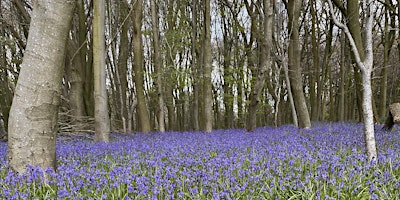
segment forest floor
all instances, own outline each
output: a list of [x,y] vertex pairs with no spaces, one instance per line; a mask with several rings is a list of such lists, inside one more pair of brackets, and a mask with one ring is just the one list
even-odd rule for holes
[[[174,132],[124,135],[113,133],[111,143],[96,143],[85,137],[60,137],[57,143],[57,153],[58,163],[57,171],[47,170],[50,179],[43,181],[43,172],[31,166],[26,175],[17,175],[7,169],[6,156],[6,143],[0,143],[0,199],[400,199],[400,131],[396,126],[392,132],[375,131],[378,151],[378,159],[376,163],[368,163],[365,153],[362,125],[349,123],[315,123],[313,128],[305,130],[289,126],[259,128],[250,133],[242,129],[216,130],[210,133],[196,132]],[[377,131],[382,127],[376,126]]]

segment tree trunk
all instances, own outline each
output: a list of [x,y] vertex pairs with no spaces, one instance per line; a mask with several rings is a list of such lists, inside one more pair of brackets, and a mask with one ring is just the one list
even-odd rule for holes
[[[94,77],[92,61],[93,57],[93,48],[92,41],[93,37],[88,38],[88,33],[87,21],[87,17],[85,14],[85,9],[84,0],[76,0],[76,11],[78,15],[78,28],[76,31],[78,35],[77,38],[77,48],[78,52],[73,52],[74,62],[82,62],[76,66],[71,66],[79,73],[83,85],[81,85],[83,92],[81,97],[84,104],[84,115],[94,117],[94,108],[93,75]],[[78,81],[75,87],[79,86]],[[78,90],[77,94],[81,93]]]
[[50,1],[38,0],[33,3],[33,10],[27,47],[24,57],[10,113],[8,130],[9,134],[8,149],[8,161],[10,168],[20,173],[25,172],[27,165],[38,166],[43,169],[50,168],[56,168],[56,149],[57,115],[60,102],[61,88],[65,55],[65,48],[75,1],[67,0],[58,0]]
[[340,66],[340,76],[339,97],[339,110],[338,108],[339,115],[338,121],[343,121],[346,119],[345,116],[345,91],[346,93],[345,87],[346,79],[347,81],[346,74],[346,68],[348,68],[347,62],[346,45],[347,47],[345,40],[345,35],[342,33],[340,36],[341,51]]
[[93,117],[94,115],[94,86],[93,57],[93,37],[91,37],[90,40],[90,48],[88,51],[87,55],[81,55],[87,57],[86,66],[84,74],[85,75],[84,84],[84,98],[86,114],[89,116]]
[[120,22],[122,27],[120,38],[119,51],[118,64],[118,68],[116,71],[119,86],[119,90],[120,112],[122,123],[123,129],[125,133],[129,132],[128,123],[128,118],[129,106],[127,94],[128,86],[127,74],[128,70],[128,61],[130,54],[129,49],[129,38],[128,34],[130,26],[129,20],[125,20],[129,17],[129,4],[125,0],[121,2]]
[[213,127],[212,126],[213,119],[212,110],[212,84],[211,79],[212,63],[212,59],[211,52],[212,54],[211,43],[211,30],[210,32],[211,27],[210,0],[205,0],[204,3],[205,8],[204,13],[204,50],[204,73],[203,71],[204,82],[203,107],[204,105],[203,111],[204,117],[203,130],[206,132],[211,132]]
[[267,73],[271,66],[270,46],[272,43],[272,33],[273,25],[272,27],[273,11],[273,7],[270,0],[263,0],[263,33],[261,37],[260,35],[259,41],[261,41],[261,51],[259,68],[255,85],[250,95],[250,103],[249,107],[247,123],[247,128],[246,126],[247,131],[252,131],[256,128],[258,104],[259,104],[260,95],[264,87],[266,77]]
[[[311,112],[311,120],[315,121],[319,120],[319,116],[321,109],[320,100],[321,102],[321,97],[322,95],[317,91],[321,91],[322,86],[320,83],[320,75],[319,44],[318,37],[319,33],[318,29],[316,7],[316,2],[315,0],[311,0],[310,4],[311,10],[312,23],[311,28],[311,38],[313,61],[313,69],[311,73],[310,71],[311,76],[310,85],[310,90]],[[327,42],[327,46],[329,45]],[[327,66],[323,66],[321,67],[325,67]]]
[[110,132],[110,123],[108,111],[108,100],[106,88],[106,71],[105,56],[106,58],[105,49],[105,0],[95,0],[94,3],[93,35],[93,54],[94,76],[94,92],[95,110],[94,114],[95,118],[95,141],[102,142],[109,142]]
[[160,53],[159,31],[159,22],[156,8],[156,4],[155,0],[151,0],[151,5],[152,25],[153,37],[154,59],[154,66],[156,73],[156,83],[158,95],[158,111],[157,116],[159,131],[161,132],[165,132],[165,122],[164,115],[165,117],[164,108],[164,99],[163,95],[162,78],[162,65]]
[[[351,34],[354,38],[355,44],[359,53],[361,61],[362,60],[364,60],[364,56],[363,37],[362,39],[359,11],[359,0],[353,0],[351,1],[347,1],[347,10],[346,17],[347,25]],[[362,90],[362,78],[358,68],[354,67],[354,77],[356,89],[357,105],[359,109],[358,110],[359,121],[361,121],[363,115],[362,108],[362,95],[363,97]],[[353,64],[354,63],[355,63],[354,53],[352,53]]]
[[293,124],[297,127],[299,126],[298,121],[297,113],[291,88],[291,83],[289,75],[288,65],[286,59],[287,58],[284,58],[283,65],[285,77],[286,85],[288,91],[288,95],[291,111],[293,120]]
[[71,111],[71,115],[75,117],[81,117],[85,115],[85,109],[83,95],[83,83],[81,75],[82,73],[81,71],[83,62],[81,61],[79,56],[76,56],[75,52],[77,52],[79,47],[70,38],[67,50],[66,65],[66,72],[70,85],[69,95],[68,98]]
[[134,64],[133,69],[134,67],[134,79],[136,91],[137,101],[137,109],[139,121],[140,131],[144,133],[151,131],[150,120],[145,98],[144,93],[144,83],[143,64],[144,66],[143,59],[143,49],[142,34],[141,30],[142,26],[142,12],[143,4],[142,0],[133,1],[133,9],[134,7],[133,16],[133,40]]
[[[393,44],[395,36],[395,32],[393,29],[389,30],[390,27],[395,27],[395,17],[387,6],[386,8],[385,6],[385,22],[384,43],[384,54],[383,67],[381,71],[380,91],[379,106],[379,116],[382,120],[386,115],[387,113],[386,104],[387,104],[388,72],[389,63],[391,48]],[[386,5],[390,5],[390,1],[389,0],[385,0],[386,4]]]
[[192,32],[191,57],[192,76],[193,82],[193,91],[192,112],[191,117],[193,129],[196,131],[200,131],[199,120],[199,92],[200,88],[199,79],[199,73],[200,71],[198,66],[198,62],[196,62],[198,59],[198,39],[197,32],[198,34],[197,25],[197,19],[198,11],[197,13],[198,7],[198,2],[197,0],[193,0],[192,5],[192,28],[191,26]]
[[289,68],[289,75],[291,84],[291,88],[296,109],[299,122],[299,127],[304,128],[310,128],[311,126],[310,118],[305,99],[303,88],[301,69],[300,63],[301,55],[299,32],[299,20],[301,9],[302,1],[293,0],[289,0],[288,5],[288,17],[289,15],[288,27],[290,35],[289,48],[288,46],[289,62],[288,64]]
[[[13,96],[11,88],[9,83],[8,72],[8,65],[6,60],[7,56],[6,54],[4,42],[0,42],[0,92],[1,96],[0,101],[0,115],[2,116],[3,122],[3,127],[0,127],[0,137],[4,135],[5,139],[7,136],[6,131],[5,131],[7,128],[10,109],[12,102]],[[4,23],[1,19],[0,21],[0,37],[2,38],[6,38],[5,31],[3,23]],[[1,4],[0,7],[0,18],[3,18],[3,8]],[[3,129],[4,131],[5,132],[1,133]]]
[[373,66],[373,41],[372,34],[373,28],[374,14],[372,0],[369,0],[365,3],[369,6],[365,12],[366,14],[365,33],[365,56],[360,56],[364,54],[360,54],[360,51],[355,39],[349,29],[348,24],[347,26],[339,22],[336,18],[334,14],[332,2],[328,1],[330,9],[330,12],[332,19],[337,26],[344,31],[350,43],[351,48],[357,65],[361,71],[362,81],[363,96],[362,101],[362,109],[364,125],[364,136],[368,159],[370,161],[376,161],[377,157],[377,153],[374,134],[374,121],[373,116],[372,97],[371,77]]

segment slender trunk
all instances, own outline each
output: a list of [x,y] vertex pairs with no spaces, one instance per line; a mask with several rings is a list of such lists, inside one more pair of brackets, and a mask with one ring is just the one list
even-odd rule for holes
[[213,123],[212,106],[213,102],[212,97],[212,84],[211,80],[212,62],[212,57],[211,52],[212,54],[211,43],[211,19],[210,0],[205,0],[204,3],[205,8],[204,13],[204,59],[204,69],[203,73],[204,81],[203,107],[204,105],[203,112],[204,116],[203,118],[204,122],[203,130],[206,132],[211,132],[213,127]]
[[196,52],[198,52],[197,46],[197,14],[198,16],[197,9],[198,0],[193,0],[192,5],[192,11],[193,15],[192,20],[192,36],[191,57],[192,74],[193,84],[193,93],[192,111],[193,109],[191,120],[192,118],[193,128],[194,130],[198,131],[200,130],[199,123],[199,86],[200,88],[198,76],[199,71],[198,68],[199,68],[196,61],[198,58]]
[[78,118],[85,115],[85,109],[83,95],[83,83],[80,70],[84,68],[81,66],[82,62],[79,56],[74,56],[76,51],[78,51],[78,47],[74,44],[75,42],[69,39],[68,49],[67,47],[66,68],[67,74],[70,85],[70,89],[68,99],[69,97],[69,103],[71,111],[71,115]]
[[162,65],[160,53],[159,31],[159,21],[158,19],[155,0],[151,0],[151,5],[152,25],[153,37],[154,59],[154,66],[156,73],[157,78],[156,79],[156,83],[158,95],[158,111],[157,115],[158,123],[158,127],[160,132],[165,132],[165,122],[164,115],[165,117],[164,108],[164,99],[163,95],[162,78]]
[[[2,44],[0,47],[0,92],[1,96],[0,101],[0,115],[3,120],[3,127],[0,127],[0,137],[2,136],[6,137],[6,131],[8,127],[8,122],[9,114],[13,97],[12,91],[10,85],[9,86],[8,69],[8,65],[6,59],[7,57],[5,49],[5,46]],[[5,33],[4,24],[3,26],[4,21],[0,20],[0,37],[5,38],[6,38]],[[3,18],[3,8],[0,0],[0,18]]]
[[363,81],[362,79],[363,91],[363,116],[364,126],[365,142],[367,151],[368,159],[371,161],[377,159],[377,153],[374,134],[374,124],[373,115],[372,100],[372,96],[371,77],[372,65],[371,63],[370,69],[363,70],[362,73]]
[[374,134],[374,123],[373,114],[372,99],[373,97],[371,83],[371,77],[373,66],[373,40],[372,36],[374,17],[372,0],[368,0],[366,3],[368,6],[366,11],[365,36],[365,55],[360,53],[359,47],[357,45],[355,38],[359,37],[361,36],[357,35],[354,38],[354,33],[351,33],[348,26],[341,23],[334,17],[334,13],[332,3],[331,1],[328,1],[329,6],[332,19],[337,26],[344,31],[350,43],[355,60],[357,65],[361,72],[362,80],[363,97],[362,98],[362,109],[364,125],[364,132],[365,144],[369,161],[376,161],[377,157],[377,153]]
[[345,94],[346,90],[345,89],[346,77],[345,73],[346,73],[347,62],[346,61],[346,48],[345,35],[343,34],[342,33],[340,37],[341,45],[341,52],[340,71],[340,77],[339,96],[339,121],[344,121],[345,119]]
[[[385,24],[384,45],[384,61],[383,67],[381,71],[380,94],[379,103],[379,117],[382,119],[386,117],[387,113],[387,102],[388,74],[389,60],[390,56],[391,48],[393,44],[395,36],[395,32],[393,29],[389,30],[388,31],[389,27],[395,27],[395,16],[389,13],[392,13],[390,12],[389,12],[389,8],[385,7],[386,12],[385,13]],[[390,5],[390,1],[389,0],[385,0],[386,4],[386,5]]]
[[272,27],[273,11],[273,7],[270,0],[263,0],[263,9],[264,13],[263,20],[263,33],[261,38],[258,39],[261,41],[261,51],[259,68],[255,85],[250,95],[250,103],[249,107],[247,123],[247,128],[246,126],[247,131],[252,131],[256,128],[257,116],[258,105],[260,100],[259,99],[264,86],[267,75],[267,71],[271,68],[270,44],[272,44]]
[[109,142],[110,132],[110,123],[108,111],[108,97],[106,89],[106,69],[105,56],[106,58],[105,49],[105,0],[98,0],[94,2],[93,36],[93,54],[94,76],[94,90],[95,112],[94,114],[95,118],[95,141],[102,142]]
[[289,47],[288,48],[289,60],[288,64],[289,68],[289,76],[291,84],[291,88],[293,96],[294,104],[295,105],[298,117],[299,127],[304,128],[310,128],[311,126],[310,118],[307,107],[304,94],[303,87],[301,69],[300,64],[301,54],[299,32],[299,20],[301,9],[302,2],[295,0],[289,0],[288,5],[288,12],[289,20],[288,27],[290,35]]
[[[84,85],[84,96],[85,108],[87,115],[93,117],[94,115],[94,82],[93,63],[93,37],[91,37],[90,40],[90,48],[87,54],[87,64],[84,74],[85,74]],[[86,55],[82,55],[85,56],[86,56]]]
[[[315,121],[319,119],[319,113],[321,109],[320,104],[320,100],[321,96],[318,96],[318,91],[321,91],[322,86],[318,83],[320,83],[320,69],[319,52],[319,48],[317,34],[317,15],[315,7],[316,7],[316,1],[312,0],[310,5],[311,9],[312,22],[311,33],[312,52],[313,58],[313,69],[311,73],[310,88],[311,111],[311,120]],[[317,89],[317,93],[315,92]]]
[[133,15],[133,41],[134,63],[134,79],[136,91],[137,103],[137,112],[139,120],[140,132],[146,133],[151,130],[149,114],[146,103],[144,92],[144,83],[143,64],[144,66],[143,59],[143,49],[142,34],[141,30],[142,26],[142,12],[143,4],[142,0],[133,1],[133,6],[134,10]]
[[296,127],[298,127],[299,126],[298,121],[296,109],[294,102],[294,101],[291,89],[291,82],[289,76],[289,71],[287,66],[287,62],[285,60],[283,64],[286,82],[286,86],[288,91],[288,96],[291,109],[292,113],[293,122]]

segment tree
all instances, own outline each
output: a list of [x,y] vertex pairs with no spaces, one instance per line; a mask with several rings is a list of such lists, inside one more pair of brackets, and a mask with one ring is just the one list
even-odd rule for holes
[[[311,79],[309,85],[310,83],[310,89],[311,119],[314,120],[318,120],[319,118],[320,111],[322,110],[320,104],[320,100],[322,97],[321,93],[320,74],[319,48],[318,43],[318,34],[319,36],[317,25],[318,27],[317,21],[316,2],[315,0],[311,0],[310,2],[311,14],[312,19],[311,20],[311,37],[312,49],[313,67],[309,73],[310,73]],[[317,89],[317,94],[315,91],[316,87]]]
[[364,12],[366,13],[365,34],[365,49],[364,58],[361,57],[354,38],[348,27],[342,23],[338,21],[334,13],[332,1],[328,1],[331,16],[336,26],[338,26],[346,35],[350,43],[352,51],[355,57],[356,63],[360,70],[361,70],[363,95],[362,102],[363,113],[364,131],[365,143],[368,157],[369,161],[373,161],[377,159],[377,154],[374,133],[374,125],[372,103],[372,96],[371,77],[373,65],[373,45],[372,34],[374,18],[374,13],[373,9],[374,5],[371,0],[366,0],[367,10]]
[[136,91],[137,101],[137,106],[139,122],[141,132],[147,133],[151,130],[149,114],[147,109],[145,97],[144,92],[144,83],[143,64],[144,66],[143,59],[143,47],[142,36],[141,27],[142,29],[143,2],[142,0],[133,1],[133,9],[134,7],[132,18],[133,16],[133,42],[134,64],[133,68],[134,70],[134,79]]
[[192,41],[191,50],[191,62],[192,72],[193,86],[193,91],[192,106],[191,104],[192,110],[191,120],[192,122],[192,126],[195,131],[199,131],[200,130],[199,121],[199,92],[200,88],[199,79],[199,72],[198,68],[199,68],[198,62],[196,62],[198,59],[197,53],[198,51],[198,40],[197,19],[198,11],[197,13],[198,7],[198,2],[197,0],[193,0],[192,3],[192,19],[191,24],[192,22],[191,31],[192,29],[191,38],[191,43]]
[[106,75],[105,52],[105,0],[95,0],[94,3],[94,11],[93,34],[93,53],[94,75],[94,89],[95,111],[94,113],[95,117],[95,141],[109,142],[110,126],[108,111],[108,98],[106,88]]
[[151,0],[151,5],[152,25],[153,37],[154,59],[154,67],[157,73],[156,76],[156,81],[158,97],[158,114],[157,114],[159,130],[161,132],[165,132],[165,122],[164,115],[165,117],[164,108],[164,102],[162,82],[162,65],[160,53],[159,31],[159,21],[158,19],[155,0]]
[[27,46],[24,57],[13,101],[10,112],[8,128],[9,137],[8,148],[8,161],[10,168],[20,173],[25,172],[27,165],[38,166],[44,169],[51,167],[56,169],[56,149],[57,115],[60,102],[61,88],[65,54],[65,47],[70,26],[75,1],[69,0],[56,0],[52,1],[44,0],[38,0],[33,2],[33,10]]
[[304,128],[310,128],[311,126],[310,118],[305,99],[303,88],[301,69],[300,63],[301,59],[301,54],[299,32],[299,20],[302,3],[302,1],[294,0],[289,0],[287,4],[288,20],[288,28],[290,37],[288,49],[289,63],[288,63],[291,88],[298,118],[299,127]]
[[115,76],[118,87],[117,97],[119,101],[120,106],[119,111],[120,109],[120,115],[122,122],[122,126],[125,134],[126,133],[132,130],[128,129],[127,120],[129,120],[128,114],[128,110],[129,104],[127,96],[128,84],[127,76],[128,70],[128,61],[130,53],[129,51],[130,49],[128,44],[130,42],[128,33],[131,26],[128,19],[131,12],[129,9],[129,3],[125,1],[116,1],[120,6],[120,16],[119,22],[121,27],[120,38],[119,50],[118,57],[118,68],[115,72],[116,76]]
[[66,72],[67,78],[70,84],[69,97],[68,95],[69,103],[71,110],[71,115],[74,117],[79,118],[86,115],[86,112],[84,98],[84,72],[86,65],[86,52],[87,54],[86,41],[87,31],[84,4],[83,0],[77,0],[76,3],[76,20],[73,20],[71,31],[71,37],[69,38],[66,59]]
[[204,0],[204,39],[203,48],[204,70],[203,74],[204,78],[203,87],[204,87],[203,94],[203,121],[204,119],[203,127],[204,132],[211,132],[213,127],[212,126],[213,119],[212,118],[212,92],[211,73],[212,69],[211,42],[211,21],[210,0]]
[[268,71],[271,66],[271,59],[270,52],[272,41],[272,33],[273,7],[273,3],[269,0],[263,0],[263,14],[262,18],[263,20],[262,24],[263,30],[263,34],[258,34],[260,38],[259,39],[261,42],[260,62],[257,75],[256,82],[252,91],[250,95],[250,102],[248,114],[247,129],[249,131],[253,131],[256,127],[256,119],[260,95],[264,87]]
[[384,48],[383,57],[383,66],[381,72],[380,90],[379,103],[379,116],[381,119],[385,117],[387,113],[387,100],[388,78],[388,71],[389,63],[391,48],[393,45],[395,37],[395,30],[390,27],[395,27],[396,25],[395,16],[394,12],[390,11],[394,9],[393,2],[389,0],[385,0],[385,17],[383,41]]

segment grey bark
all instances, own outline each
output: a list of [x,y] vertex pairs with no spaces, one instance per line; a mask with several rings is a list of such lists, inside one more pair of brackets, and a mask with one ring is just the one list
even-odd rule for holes
[[128,127],[127,123],[128,119],[129,105],[127,94],[128,82],[127,78],[128,66],[128,59],[130,55],[129,48],[128,42],[129,44],[129,38],[128,33],[130,28],[130,24],[128,19],[130,15],[129,5],[125,0],[121,2],[120,23],[122,23],[120,41],[119,47],[118,68],[116,71],[116,75],[118,76],[119,92],[120,109],[122,124],[125,133],[132,131]]
[[388,0],[385,0],[386,5],[385,10],[385,24],[384,31],[385,29],[384,36],[384,60],[383,67],[381,71],[380,91],[379,106],[379,116],[380,118],[384,118],[386,114],[387,100],[388,78],[388,73],[389,63],[391,48],[394,42],[395,36],[395,30],[389,27],[395,27],[395,15],[390,12],[390,10],[389,6],[392,2]]
[[271,57],[270,52],[272,41],[272,31],[273,7],[270,0],[263,0],[263,9],[264,13],[263,18],[263,33],[261,37],[260,35],[259,41],[261,41],[261,52],[259,68],[255,84],[253,89],[250,95],[250,103],[248,112],[247,127],[246,126],[247,131],[252,131],[256,128],[256,124],[257,120],[256,121],[258,107],[260,96],[265,84],[265,80],[267,76],[267,73],[271,66]]
[[141,27],[142,29],[142,12],[143,4],[142,0],[138,0],[133,2],[133,6],[134,10],[132,17],[133,17],[133,41],[134,63],[133,67],[134,71],[134,79],[136,91],[137,101],[137,111],[139,120],[140,132],[146,133],[151,130],[149,113],[147,109],[146,101],[144,93],[144,89],[143,58],[143,45]]
[[154,67],[156,71],[156,75],[157,77],[156,81],[158,97],[158,111],[157,116],[159,131],[161,132],[165,132],[165,124],[164,99],[162,83],[162,65],[160,53],[159,29],[159,22],[156,8],[156,4],[155,0],[151,0],[151,5],[152,25],[153,37],[154,59]]
[[369,161],[375,161],[377,158],[377,153],[375,141],[373,113],[372,102],[372,96],[371,77],[373,65],[373,44],[372,35],[374,17],[372,0],[367,0],[368,7],[366,11],[365,36],[365,53],[363,57],[361,55],[352,34],[347,26],[339,22],[336,18],[334,14],[332,2],[328,1],[331,16],[336,26],[337,26],[344,31],[350,43],[352,51],[355,57],[355,60],[359,69],[361,70],[363,94],[362,103],[364,127],[364,136],[367,154]]
[[199,123],[199,92],[200,88],[199,79],[199,73],[197,61],[198,57],[196,53],[198,51],[197,46],[197,37],[197,7],[198,2],[197,0],[193,0],[192,5],[192,11],[193,15],[192,20],[192,39],[191,54],[192,60],[191,64],[192,68],[193,88],[193,93],[194,93],[193,97],[192,108],[193,112],[192,113],[192,118],[193,128],[196,132],[200,130]]
[[94,94],[95,110],[94,114],[95,118],[95,141],[102,142],[109,142],[110,136],[110,122],[108,112],[108,100],[106,88],[106,80],[105,47],[105,0],[94,0],[93,39],[93,53],[94,75]]
[[300,63],[301,59],[301,54],[299,32],[299,20],[302,2],[297,0],[288,0],[288,14],[289,18],[288,22],[288,26],[290,37],[289,45],[288,50],[289,58],[288,62],[289,70],[289,75],[291,84],[291,88],[299,122],[299,127],[304,128],[310,128],[311,126],[310,118],[305,99],[303,88],[301,69]]
[[70,39],[68,43],[67,53],[66,58],[66,72],[70,85],[69,95],[68,98],[72,116],[81,117],[85,115],[85,109],[83,95],[83,83],[81,75],[82,73],[81,69],[83,69],[82,65],[82,61],[80,60],[80,56],[76,56],[76,54],[79,50],[77,45],[74,41]]
[[65,55],[65,46],[67,39],[75,1],[69,0],[56,0],[52,1],[38,0],[33,2],[33,10],[29,36],[27,45],[10,113],[8,130],[9,134],[8,151],[8,161],[10,168],[20,173],[25,172],[27,165],[38,166],[43,169],[48,168],[56,168],[56,148],[57,116],[58,108],[60,103],[61,87]]
[[210,0],[205,0],[204,3],[205,8],[204,13],[204,55],[204,75],[203,73],[204,80],[203,107],[203,115],[204,113],[203,120],[204,120],[203,127],[204,132],[211,132],[213,127],[212,128],[213,122],[212,107],[213,102],[212,97],[212,92],[211,73],[212,69],[211,42],[211,19]]

